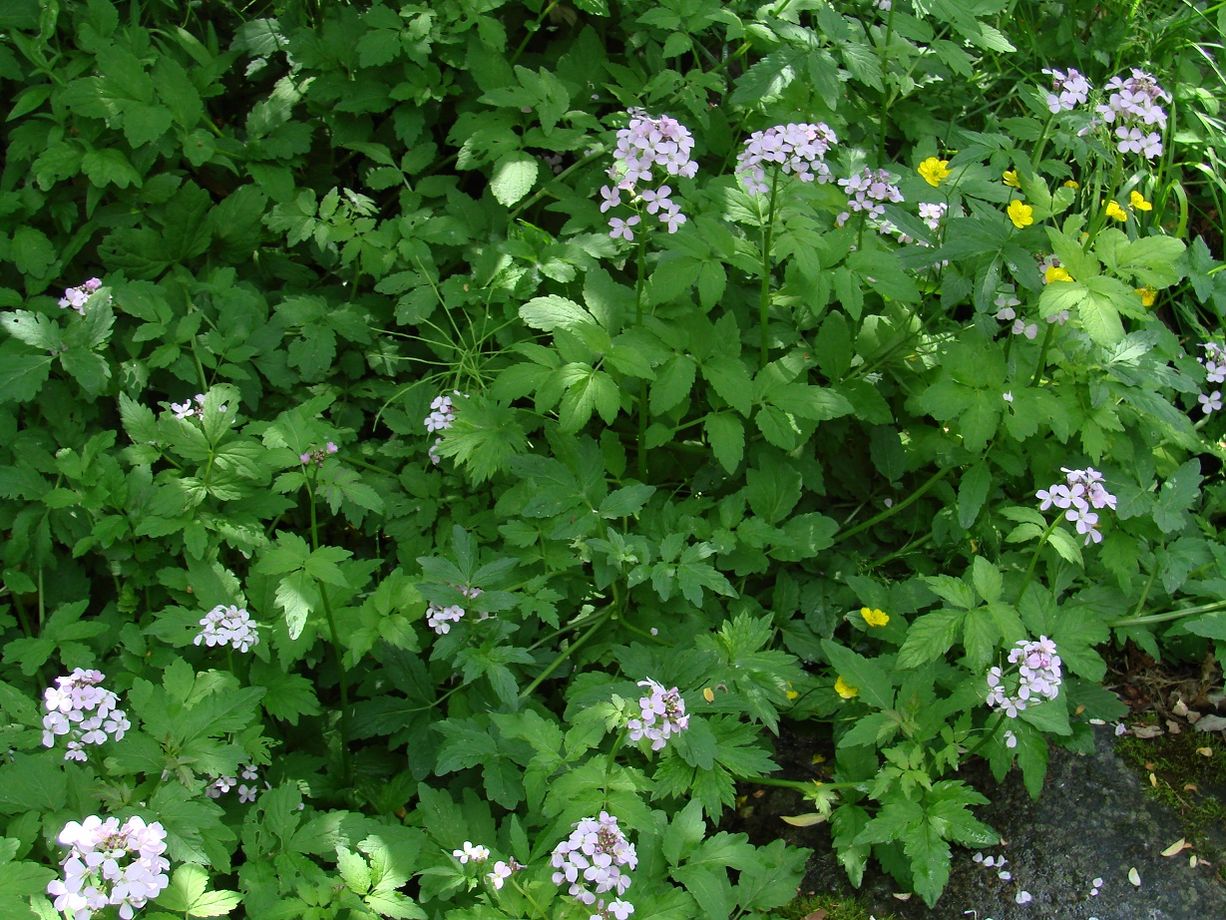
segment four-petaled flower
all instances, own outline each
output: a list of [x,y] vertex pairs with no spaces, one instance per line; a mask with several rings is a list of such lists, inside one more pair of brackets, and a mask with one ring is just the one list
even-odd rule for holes
[[1207,395],[1203,394],[1198,395],[1198,401],[1205,415],[1209,415],[1216,411],[1221,411],[1223,408],[1223,397],[1221,391],[1216,390]]
[[1119,222],[1126,222],[1128,214],[1121,205],[1116,200],[1112,199],[1107,202],[1105,210],[1106,216]]
[[622,238],[628,241],[634,241],[633,227],[640,223],[641,218],[637,215],[633,215],[627,219],[613,218],[610,221],[610,236],[614,239]]

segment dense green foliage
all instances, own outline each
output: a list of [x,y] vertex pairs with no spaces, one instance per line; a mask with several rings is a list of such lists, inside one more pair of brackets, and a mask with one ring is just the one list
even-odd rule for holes
[[[741,782],[791,783],[806,793],[856,885],[871,858],[932,905],[944,888],[953,846],[995,842],[957,768],[973,756],[1041,791],[1050,744],[1087,750],[1094,720],[1117,721],[1126,709],[1104,686],[1104,650],[1130,641],[1156,657],[1226,656],[1223,413],[1212,367],[1226,309],[1220,230],[1222,131],[1214,59],[1226,17],[1219,5],[917,0],[894,2],[654,0],[171,3],[166,0],[14,0],[0,9],[0,91],[8,103],[0,191],[0,513],[0,913],[50,918],[67,822],[135,815],[165,827],[171,882],[140,917],[582,919],[594,914],[551,879],[550,855],[581,818],[613,814],[638,852],[626,897],[640,918],[766,918],[793,898],[807,852],[718,828]],[[686,221],[629,187],[606,214],[616,144],[638,112],[675,118],[692,136],[696,174],[665,176]],[[43,691],[75,668],[101,670],[132,726],[78,763],[43,745]],[[734,173],[746,139],[778,124],[830,127],[829,183],[769,168],[760,194]],[[1159,156],[1123,150],[1094,109],[1135,66],[1167,90]],[[987,704],[990,669],[1039,636],[1054,641],[1065,671],[1049,698],[1013,714]],[[831,782],[780,777],[771,749],[782,720],[821,720],[838,746]],[[1113,501],[1098,521],[1038,506],[1035,493],[1084,466],[1101,470]],[[680,690],[690,721],[656,751],[634,731],[646,679]],[[198,641],[206,613],[229,605],[248,611],[260,638],[249,650]],[[1046,67],[1082,71],[1096,88],[1078,111],[1049,111]],[[880,213],[855,210],[852,179],[867,167],[897,186]],[[493,850],[485,866],[452,856],[467,841]]]

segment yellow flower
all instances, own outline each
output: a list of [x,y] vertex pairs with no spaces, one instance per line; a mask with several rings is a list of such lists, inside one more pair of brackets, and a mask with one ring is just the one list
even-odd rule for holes
[[879,609],[872,609],[863,606],[859,612],[869,627],[883,627],[887,625],[890,618],[885,612]]
[[1002,174],[1002,178],[1005,185],[1011,188],[1020,189],[1020,181],[1016,170],[1007,170]]
[[1106,204],[1106,215],[1116,221],[1123,222],[1127,220],[1127,213],[1117,201],[1113,199]]
[[1049,284],[1053,282],[1071,282],[1074,280],[1067,270],[1059,266],[1052,266],[1046,269],[1044,281]]
[[1034,223],[1033,211],[1032,207],[1019,200],[1012,200],[1007,207],[1007,213],[1014,226],[1019,229],[1024,228]]
[[1080,188],[1080,184],[1076,180],[1070,179],[1064,182],[1063,185],[1064,187],[1076,190]]
[[1155,304],[1157,292],[1153,287],[1145,286],[1135,290],[1140,297],[1142,304],[1145,308],[1150,308]]
[[841,675],[836,680],[834,687],[837,694],[843,699],[848,700],[856,697],[859,693],[858,689],[846,683]]
[[942,181],[950,176],[949,161],[940,159],[936,157],[929,157],[919,164],[917,170],[921,177],[931,186],[938,187]]
[[1152,203],[1145,199],[1144,195],[1135,189],[1130,192],[1130,205],[1134,210],[1143,211],[1152,211]]
[[799,692],[795,690],[789,681],[785,692],[788,700],[796,700],[799,696]]

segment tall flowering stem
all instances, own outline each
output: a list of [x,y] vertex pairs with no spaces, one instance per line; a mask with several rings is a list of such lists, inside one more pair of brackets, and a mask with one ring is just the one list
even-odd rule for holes
[[1018,592],[1018,600],[1019,604],[1034,574],[1040,552],[1047,543],[1051,534],[1059,524],[1061,519],[1058,515],[1049,525],[1043,533],[1033,552]]
[[[320,593],[321,602],[329,628],[330,642],[335,656],[339,674],[339,685],[341,700],[341,754],[343,773],[347,780],[351,775],[351,765],[347,741],[349,734],[349,676],[344,663],[344,658],[335,617],[330,604],[326,585],[316,579],[317,587]],[[308,465],[304,473],[304,480],[308,495],[312,552],[319,549],[318,522],[314,483],[320,464],[313,463]]]
[[771,269],[771,251],[779,177],[779,172],[776,168],[772,176],[766,220],[763,230],[762,257],[762,270],[759,309],[760,333],[760,360],[763,367],[768,363],[768,354],[769,334],[768,329]]
[[[647,471],[646,432],[648,425],[649,406],[648,401],[648,387],[646,379],[640,382],[638,405],[638,435],[636,453],[636,463],[640,479],[646,481]],[[646,275],[646,235],[641,235],[637,249],[636,308],[636,327],[642,327],[644,318],[644,299]]]

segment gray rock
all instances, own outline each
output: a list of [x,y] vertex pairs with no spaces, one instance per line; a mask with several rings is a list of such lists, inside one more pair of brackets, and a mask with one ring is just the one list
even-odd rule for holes
[[[1046,783],[1039,801],[1031,801],[1015,771],[999,786],[983,773],[964,776],[983,790],[992,803],[977,810],[977,815],[997,830],[1005,842],[984,854],[1005,857],[1012,880],[1000,881],[996,870],[973,862],[973,852],[955,847],[950,883],[934,909],[929,910],[917,896],[903,903],[891,896],[898,886],[884,873],[866,873],[861,896],[879,913],[891,912],[903,920],[1090,920],[1223,920],[1226,916],[1226,889],[1211,866],[1189,867],[1190,849],[1174,857],[1161,857],[1161,851],[1185,835],[1175,814],[1146,795],[1141,779],[1113,752],[1109,730],[1098,731],[1095,753],[1087,757],[1053,749]],[[827,840],[814,835],[796,841],[817,849],[801,891],[851,892]],[[1018,905],[1014,898],[1023,889],[1033,897],[1028,904]],[[1092,879],[1104,880],[1098,896],[1090,896]],[[1138,870],[1141,887],[1129,883],[1129,868]]]

